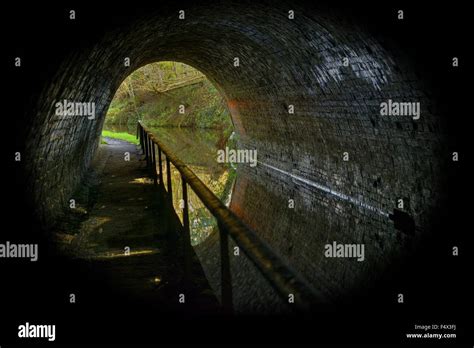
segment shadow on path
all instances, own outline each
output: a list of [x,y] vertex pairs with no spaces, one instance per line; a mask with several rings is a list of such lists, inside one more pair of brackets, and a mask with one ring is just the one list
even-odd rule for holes
[[[137,146],[122,141],[105,138],[106,144],[101,144],[97,155],[77,194],[77,204],[63,224],[62,233],[58,233],[61,249],[76,261],[81,272],[73,282],[87,298],[94,297],[94,302],[112,306],[129,304],[136,308],[142,306],[172,312],[187,312],[192,314],[215,313],[219,312],[219,306],[196,256],[194,256],[191,279],[186,282],[183,271],[182,243],[179,220],[164,196],[165,192],[161,186],[153,184]],[[179,302],[181,293],[185,295],[185,304]]]

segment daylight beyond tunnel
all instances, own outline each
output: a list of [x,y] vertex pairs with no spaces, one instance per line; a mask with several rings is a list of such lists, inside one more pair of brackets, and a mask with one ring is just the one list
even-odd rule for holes
[[[316,278],[316,265],[294,261],[297,253],[301,260],[320,258],[321,243],[331,242],[319,228],[337,230],[352,242],[378,241],[380,257],[402,247],[407,238],[415,239],[426,229],[439,201],[438,179],[445,161],[440,156],[445,150],[436,109],[410,66],[399,60],[362,29],[338,17],[314,10],[307,11],[303,5],[288,7],[244,2],[228,6],[221,3],[208,7],[196,5],[185,8],[183,14],[177,9],[138,15],[125,26],[112,27],[89,47],[73,52],[56,66],[55,77],[44,86],[41,97],[34,101],[33,109],[38,111],[31,122],[26,155],[32,159],[28,168],[33,203],[39,208],[38,215],[43,226],[50,226],[60,214],[94,156],[108,107],[119,85],[132,71],[151,62],[171,60],[185,63],[203,72],[219,90],[226,100],[241,147],[259,151],[257,171],[266,173],[259,175],[253,172],[241,180],[237,180],[231,208],[291,263],[295,262],[299,272]],[[277,218],[294,200],[295,215],[303,217],[322,208],[332,213],[322,224],[309,223],[290,237],[272,234],[271,227],[260,227],[258,213]],[[58,118],[55,114],[55,103],[65,100],[95,103],[95,119],[80,117]],[[274,186],[280,200],[269,205],[257,197],[264,184],[262,177],[269,181],[278,176],[291,180],[291,185]],[[391,218],[397,205],[417,228],[397,229]],[[406,103],[407,115],[394,111],[398,103]],[[287,238],[291,238],[299,251],[286,250]],[[310,190],[317,190],[326,195],[316,200]],[[388,106],[387,114],[381,113],[381,104]],[[248,185],[252,180],[259,185]]]

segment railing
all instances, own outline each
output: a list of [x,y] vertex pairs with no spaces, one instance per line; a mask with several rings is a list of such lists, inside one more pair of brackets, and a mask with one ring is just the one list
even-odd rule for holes
[[[191,265],[192,245],[191,247],[189,220],[187,190],[188,184],[205,206],[216,219],[218,223],[220,238],[221,274],[221,295],[223,307],[229,311],[233,310],[232,280],[231,276],[228,243],[228,237],[231,236],[237,246],[243,250],[246,255],[286,303],[294,304],[299,310],[309,310],[315,303],[319,302],[315,292],[301,279],[266,245],[236,216],[217,198],[195,174],[149,131],[138,121],[137,130],[137,135],[148,166],[152,169],[154,184],[164,185],[163,179],[162,156],[165,155],[167,186],[167,197],[172,204],[171,162],[181,175],[183,198],[183,226],[185,244],[184,248],[185,274],[189,274]],[[289,301],[292,294],[293,301]]]

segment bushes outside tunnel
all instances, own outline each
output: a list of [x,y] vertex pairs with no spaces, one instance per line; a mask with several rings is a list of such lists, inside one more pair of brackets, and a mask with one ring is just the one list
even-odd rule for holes
[[[223,131],[228,135],[232,130],[232,124],[229,112],[221,95],[204,74],[189,66],[178,62],[157,62],[145,66],[133,72],[122,82],[111,103],[105,119],[105,125],[134,125],[139,120],[152,127],[181,127],[214,129]],[[183,112],[178,107],[182,105],[184,107]]]

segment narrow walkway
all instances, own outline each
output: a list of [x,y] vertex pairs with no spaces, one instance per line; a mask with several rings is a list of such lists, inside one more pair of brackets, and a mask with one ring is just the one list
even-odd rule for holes
[[153,183],[150,179],[135,145],[120,141],[106,138],[107,145],[101,145],[99,154],[93,164],[93,169],[98,175],[100,183],[97,189],[97,198],[87,220],[83,222],[75,243],[76,252],[83,257],[103,258],[125,256],[125,247],[130,248],[130,256],[142,252],[159,252],[158,238],[165,236],[169,231],[169,226],[165,223],[170,219],[163,219],[160,214],[157,190],[153,187]]
[[189,310],[191,306],[179,304],[179,294],[185,294],[185,299],[196,310],[217,311],[217,300],[212,292],[196,256],[193,265],[193,275],[190,283],[184,281],[181,245],[176,220],[167,204],[160,187],[155,187],[146,169],[145,162],[134,144],[106,138],[107,145],[101,144],[89,174],[82,185],[82,190],[88,192],[79,196],[86,196],[89,203],[82,202],[82,220],[74,234],[69,234],[66,251],[81,263],[86,272],[90,272],[91,283],[77,285],[86,288],[90,296],[98,296],[101,291],[105,301],[118,302],[122,305],[124,300],[134,305],[141,304],[165,310],[180,311],[185,307]]

